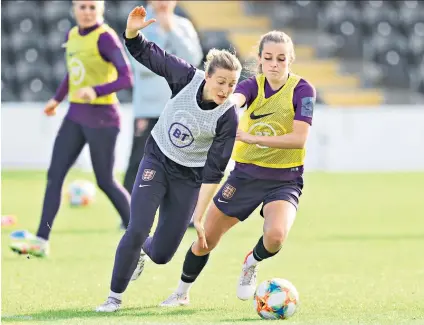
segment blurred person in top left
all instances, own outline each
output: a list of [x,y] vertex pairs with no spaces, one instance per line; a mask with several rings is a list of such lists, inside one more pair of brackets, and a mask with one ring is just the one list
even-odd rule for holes
[[116,92],[122,89],[132,87],[133,81],[129,63],[119,39],[114,30],[104,23],[104,1],[73,1],[73,12],[77,25],[70,30],[63,45],[66,51],[67,74],[58,88],[54,97],[48,101],[44,110],[46,116],[54,116],[61,101],[68,95],[70,106],[55,139],[51,160],[47,175],[47,181],[40,223],[36,235],[24,231],[10,243],[11,250],[21,254],[29,254],[41,257],[48,255],[49,250],[48,239],[60,205],[62,188],[65,176],[87,143],[89,147],[91,159],[98,186],[108,197],[120,215],[124,227],[128,226],[130,214],[130,194],[114,179],[113,170],[115,158],[114,154],[117,137],[120,131],[120,116],[118,110],[119,103]]

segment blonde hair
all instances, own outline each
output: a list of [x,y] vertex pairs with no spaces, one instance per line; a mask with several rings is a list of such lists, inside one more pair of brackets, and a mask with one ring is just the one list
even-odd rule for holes
[[219,68],[231,71],[236,71],[240,72],[242,70],[242,66],[239,60],[236,55],[225,49],[220,50],[215,48],[208,51],[204,65],[204,69],[207,75],[213,75],[218,68]]
[[245,68],[249,71],[254,74],[262,74],[262,65],[257,63],[257,56],[261,57],[263,50],[265,44],[269,42],[278,43],[282,43],[290,45],[289,56],[289,66],[294,62],[295,58],[295,54],[294,45],[290,36],[285,33],[281,31],[273,30],[261,36],[259,43],[257,47],[257,51],[253,62],[252,62]]
[[[95,1],[96,5],[97,16],[98,18],[102,18],[104,17],[105,7],[105,1],[103,0],[97,0]],[[72,4],[75,5],[80,1],[77,0],[72,0]]]

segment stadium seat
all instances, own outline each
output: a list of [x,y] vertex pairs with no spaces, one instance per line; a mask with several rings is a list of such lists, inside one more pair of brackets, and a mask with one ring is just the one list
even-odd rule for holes
[[216,31],[210,30],[208,31],[200,32],[199,38],[200,37],[202,44],[204,48],[204,53],[206,54],[210,49],[215,48],[221,49],[234,50],[235,48],[232,42],[229,41],[225,32],[221,31]]
[[412,34],[416,34],[420,35],[424,38],[424,6],[419,8],[402,7],[399,12],[399,16],[401,22],[399,27],[402,33],[406,36],[408,36]]
[[272,18],[277,28],[283,26],[290,26],[290,28],[305,29],[315,29],[318,23],[317,18],[317,11],[319,8],[319,3],[315,1],[303,1],[289,0],[291,1],[277,2],[276,3],[278,6],[274,8],[272,7],[268,7],[271,11],[268,13]]
[[407,45],[407,39],[399,34],[388,36],[383,36],[378,34],[374,34],[364,46],[364,52],[365,58],[370,60],[378,64],[386,64],[387,62],[386,54],[390,51],[396,52],[401,56],[406,55]]
[[106,22],[110,25],[114,24],[117,19],[117,6],[120,6],[115,3],[116,2],[111,1],[107,1],[105,5],[105,12],[104,17]]
[[52,73],[51,65],[40,56],[36,61],[31,63],[25,60],[17,61],[15,68],[16,79],[19,83],[23,83],[38,77],[44,80],[48,80]]
[[408,63],[406,39],[401,34],[394,35],[386,37],[379,35],[374,35],[369,44],[365,46],[366,50],[365,52],[367,57],[374,62],[381,65],[384,70],[383,72],[385,85],[402,88],[409,87],[410,80],[407,68]]
[[117,5],[116,10],[116,20],[120,21],[121,22],[126,22],[128,15],[131,11],[131,10],[140,5],[140,2],[138,1],[123,1]]
[[31,20],[34,24],[40,22],[39,18],[41,13],[41,9],[39,5],[36,1],[3,1],[2,6],[2,28],[5,27],[8,32],[13,32],[19,29],[20,22],[26,19]]
[[424,4],[422,1],[416,0],[395,0],[397,1],[393,1],[393,2],[396,6],[397,9],[402,10],[406,8],[407,9],[414,9],[412,10],[422,9],[424,8]]
[[64,59],[60,60],[58,60],[52,64],[52,72],[49,83],[51,89],[54,90],[59,86],[65,76],[67,72],[66,64]]
[[19,100],[18,95],[16,92],[16,88],[13,84],[9,82],[9,83],[4,82],[2,78],[1,85],[1,102],[8,102],[17,101]]
[[49,30],[56,25],[58,21],[65,18],[71,19],[72,3],[67,1],[49,1],[44,3],[41,18],[45,27],[44,30]]
[[49,58],[54,61],[56,57],[64,57],[65,50],[66,49],[61,46],[65,43],[66,35],[56,30],[52,30],[52,31],[45,35],[46,45],[46,53]]
[[1,61],[2,67],[13,62],[14,51],[12,51],[10,44],[10,38],[9,34],[4,31],[2,28],[1,33]]
[[18,31],[18,32],[13,33],[9,39],[9,45],[12,52],[15,53],[15,57],[18,58],[26,55],[26,52],[30,49],[35,49],[40,52],[44,52],[45,46],[44,42],[44,38],[36,37],[39,35],[33,35],[30,33],[22,33]]
[[376,106],[381,105],[384,101],[384,97],[381,91],[377,89],[355,90],[350,89],[346,90],[336,90],[338,91],[326,90],[323,94],[323,100],[327,105],[334,106],[341,106],[339,107],[351,106],[355,107],[362,106]]
[[[2,61],[1,75],[1,79],[7,86],[11,87],[16,85],[16,70],[13,64],[4,64]],[[2,59],[3,61],[3,56]]]
[[41,78],[37,78],[29,79],[22,83],[20,92],[19,96],[22,101],[35,102],[44,102],[50,99],[54,93],[47,89],[45,80]]
[[329,2],[329,4],[318,16],[318,24],[321,30],[325,31],[328,33],[338,36],[338,47],[335,51],[335,55],[340,55],[344,57],[358,57],[362,52],[362,32],[360,28],[361,16],[360,10],[356,8],[352,2],[342,2],[333,4],[333,2]]
[[[255,16],[253,19],[243,14],[243,1],[185,1],[180,3],[181,6],[193,20],[194,25],[198,28],[199,31],[210,30],[214,30],[227,31],[232,29],[236,29],[246,31],[265,31],[271,29],[271,22],[269,18],[264,16]],[[221,14],[225,11],[225,15]],[[213,20],[209,18],[213,16]]]
[[423,60],[424,58],[424,35],[418,35],[415,34],[411,35],[408,41],[408,64],[411,66],[420,66],[420,64],[424,64]]
[[361,4],[362,28],[365,36],[370,36],[377,30],[381,35],[387,36],[393,29],[395,30],[399,28],[399,23],[398,14],[391,4],[383,1],[363,1]]
[[32,17],[16,18],[15,20],[13,17],[9,17],[4,20],[4,25],[7,26],[6,29],[9,30],[8,33],[14,33],[18,32],[23,33],[28,33],[32,35],[32,36],[37,35],[42,31],[42,25],[39,19],[35,19]]
[[424,94],[424,57],[422,57],[422,60],[420,65],[418,65],[418,70],[416,67],[410,68],[411,86],[412,90]]

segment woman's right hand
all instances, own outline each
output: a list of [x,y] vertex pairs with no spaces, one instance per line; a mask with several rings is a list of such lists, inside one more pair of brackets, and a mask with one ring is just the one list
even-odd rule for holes
[[198,220],[194,219],[194,221],[193,223],[195,228],[197,232],[198,237],[198,241],[202,249],[207,249],[208,247],[205,232],[202,222]]
[[44,109],[44,113],[48,116],[53,116],[56,114],[56,110],[59,104],[59,102],[54,99],[50,99],[47,103]]
[[144,7],[142,6],[138,6],[133,9],[130,13],[127,19],[126,34],[130,34],[126,36],[130,36],[135,35],[134,38],[137,35],[138,31],[142,29],[155,22],[157,20],[155,19],[150,19],[146,21],[146,11]]

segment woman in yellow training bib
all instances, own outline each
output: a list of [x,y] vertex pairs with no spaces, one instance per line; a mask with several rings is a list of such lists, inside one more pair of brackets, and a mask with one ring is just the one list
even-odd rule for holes
[[47,116],[54,116],[60,102],[68,95],[70,106],[55,139],[51,160],[47,175],[47,183],[40,223],[36,235],[26,232],[24,237],[12,241],[10,248],[20,254],[29,254],[40,257],[48,256],[49,250],[48,241],[53,224],[60,205],[62,187],[65,176],[78,157],[84,146],[88,143],[92,163],[98,186],[108,197],[120,215],[123,225],[128,226],[130,215],[130,195],[114,178],[113,173],[115,144],[120,130],[120,119],[116,91],[132,87],[132,75],[122,46],[116,33],[103,22],[104,1],[73,1],[73,10],[77,24],[68,33],[65,41],[67,72],[54,97],[47,103],[44,112]]
[[189,290],[207,262],[210,252],[218,243],[223,234],[240,221],[246,220],[258,206],[262,204],[261,214],[264,218],[264,233],[252,251],[245,257],[237,290],[238,299],[246,300],[254,296],[258,263],[263,260],[273,256],[279,252],[295,219],[298,204],[303,188],[303,167],[305,155],[305,144],[309,133],[316,96],[314,87],[300,77],[290,72],[290,66],[295,58],[294,47],[291,38],[281,31],[271,31],[260,38],[258,53],[258,70],[257,75],[241,82],[237,87],[233,96],[238,108],[246,105],[247,109],[241,118],[233,154],[236,165],[225,183],[215,197],[209,209],[203,226],[201,217],[194,220],[199,239],[191,246],[186,255],[178,289],[160,306],[172,306],[187,305],[189,301]]

